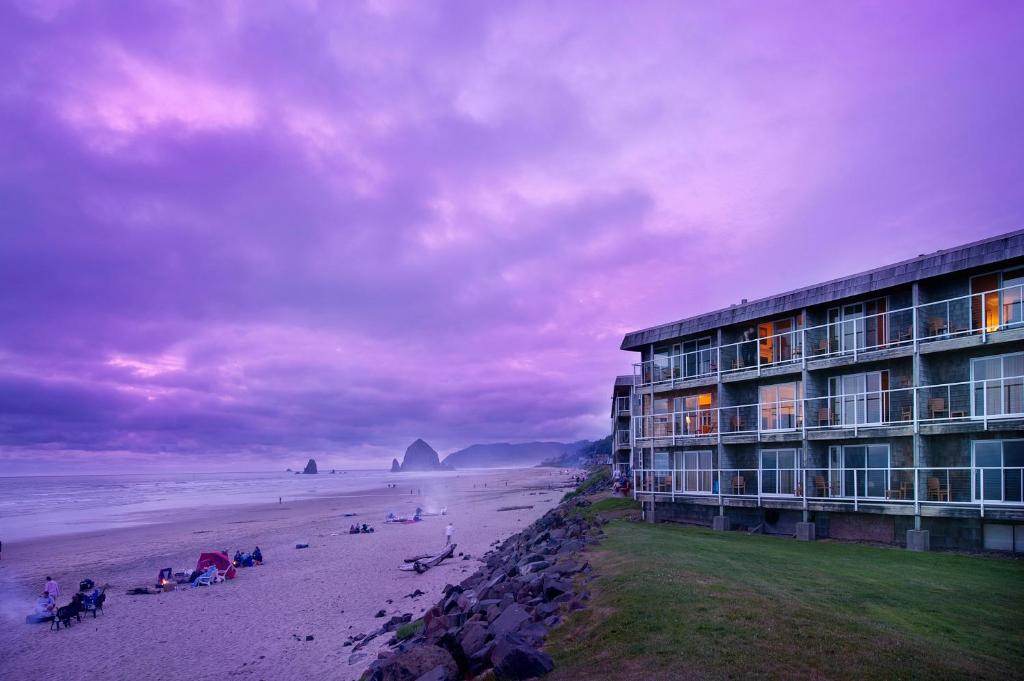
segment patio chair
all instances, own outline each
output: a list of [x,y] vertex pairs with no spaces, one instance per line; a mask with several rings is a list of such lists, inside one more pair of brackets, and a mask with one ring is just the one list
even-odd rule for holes
[[733,488],[734,494],[740,495],[746,493],[746,479],[740,475],[733,479]]
[[938,418],[936,414],[944,414],[947,419],[949,416],[949,412],[946,406],[945,399],[940,397],[938,398],[930,398],[928,401],[928,409],[931,419]]
[[830,482],[822,475],[816,475],[814,484],[815,488],[815,496],[819,497],[838,496],[838,481],[834,482]]
[[929,477],[927,483],[927,496],[928,500],[941,501],[949,501],[949,489],[941,487],[941,482],[938,477]]
[[945,319],[941,317],[932,317],[928,319],[928,336],[938,336],[946,333],[948,327]]
[[830,409],[826,407],[818,408],[818,426],[827,426],[832,425],[833,417]]
[[742,432],[744,427],[743,419],[741,415],[737,413],[731,417],[731,432]]

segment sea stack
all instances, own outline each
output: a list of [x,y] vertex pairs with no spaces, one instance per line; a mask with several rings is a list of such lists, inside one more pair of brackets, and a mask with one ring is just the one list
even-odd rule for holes
[[391,466],[390,472],[394,473],[395,472],[401,472],[402,468],[397,458],[393,458]]
[[[401,466],[400,471],[420,471],[455,470],[452,466],[441,463],[437,452],[422,439],[417,439],[406,450]],[[392,471],[396,471],[393,464]]]
[[317,474],[317,465],[314,459],[310,458],[303,471],[304,474]]

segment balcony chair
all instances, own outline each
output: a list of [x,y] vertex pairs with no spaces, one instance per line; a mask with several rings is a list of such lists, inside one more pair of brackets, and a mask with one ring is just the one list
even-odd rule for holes
[[895,488],[891,488],[886,491],[886,498],[896,500],[905,500],[912,495],[912,486],[905,481],[900,483],[899,487]]
[[746,482],[745,477],[741,476],[737,476],[732,482],[733,493],[739,495],[746,493]]
[[822,355],[828,353],[828,338],[821,338],[818,342],[813,351],[813,355]]
[[950,414],[945,402],[945,398],[930,398],[928,401],[928,410],[930,415],[929,419],[936,419],[938,414],[945,414],[945,418],[949,418]]
[[817,475],[815,478],[815,496],[820,497],[825,497],[829,496],[829,486],[823,475]]
[[901,412],[901,421],[904,422],[913,421],[913,407],[904,407]]
[[937,336],[945,334],[947,331],[947,324],[945,319],[941,317],[932,317],[928,319],[928,336]]
[[942,487],[939,478],[935,477],[929,477],[927,483],[927,499],[930,501],[949,501],[949,490]]
[[743,419],[741,415],[737,413],[732,416],[730,421],[732,430],[731,432],[742,432],[744,427]]
[[834,420],[833,415],[828,407],[818,408],[818,426],[831,426]]

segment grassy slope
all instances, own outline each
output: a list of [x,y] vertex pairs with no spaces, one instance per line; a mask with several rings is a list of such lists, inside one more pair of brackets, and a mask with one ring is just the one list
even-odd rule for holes
[[699,679],[774,678],[797,679],[893,679],[1024,678],[1024,562],[938,553],[917,554],[901,550],[828,542],[804,543],[776,538],[664,525],[649,525],[618,520],[607,526],[608,539],[589,557],[598,574],[591,608],[571,615],[567,624],[554,632],[548,644],[557,664],[552,679]]

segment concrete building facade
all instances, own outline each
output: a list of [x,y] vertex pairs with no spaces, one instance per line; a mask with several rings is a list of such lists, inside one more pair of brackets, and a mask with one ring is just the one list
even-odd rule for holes
[[[629,391],[628,414],[613,409],[616,448],[612,463],[622,468],[628,460],[636,495],[657,518],[698,522],[720,527],[740,526],[803,538],[830,537],[905,544],[912,548],[958,548],[1024,551],[1024,230],[793,291],[625,335],[621,349],[640,353],[630,387],[616,380],[614,405]],[[628,452],[619,449],[620,427],[629,416]]]

